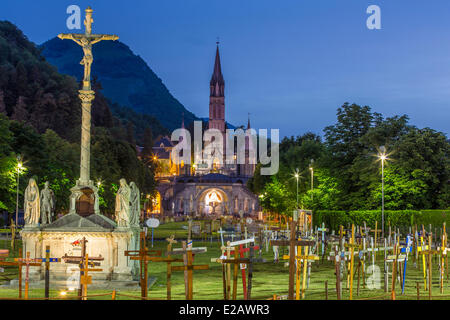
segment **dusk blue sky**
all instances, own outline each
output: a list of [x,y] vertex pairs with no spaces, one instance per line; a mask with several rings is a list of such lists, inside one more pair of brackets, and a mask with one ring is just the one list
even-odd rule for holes
[[[68,32],[66,8],[72,4],[79,5],[83,11],[90,4],[94,10],[94,33],[114,33],[149,64],[176,98],[197,116],[204,117],[208,116],[209,82],[213,67],[216,37],[220,37],[222,67],[226,83],[226,119],[236,125],[247,123],[247,112],[251,113],[252,126],[258,128],[280,128],[280,136],[301,134],[310,131],[321,134],[324,127],[336,122],[336,109],[345,102],[367,105],[386,116],[406,114],[410,116],[410,122],[419,127],[430,127],[448,134],[450,130],[450,0],[421,1],[403,0],[276,0],[140,0],[120,1],[108,0],[82,1],[48,0],[34,1],[0,1],[0,19],[12,21],[34,42],[40,44],[62,32]],[[367,7],[373,4],[381,6],[382,30],[367,30]]]

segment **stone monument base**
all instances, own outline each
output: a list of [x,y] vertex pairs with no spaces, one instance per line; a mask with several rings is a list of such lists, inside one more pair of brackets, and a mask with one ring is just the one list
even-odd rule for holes
[[[45,258],[45,249],[50,246],[50,258],[61,258],[60,262],[50,262],[50,283],[66,283],[79,280],[79,264],[64,262],[63,256],[81,257],[81,239],[86,238],[86,252],[89,257],[101,257],[100,265],[94,267],[103,271],[89,273],[92,278],[93,285],[101,286],[128,285],[137,285],[136,276],[139,272],[137,263],[124,255],[126,250],[136,250],[136,240],[139,236],[140,228],[117,228],[115,222],[102,215],[94,214],[84,217],[77,214],[68,214],[50,224],[42,226],[25,227],[21,232],[24,258],[29,251],[31,258]],[[29,274],[30,283],[43,281],[45,274],[45,263],[38,267],[29,267]],[[25,280],[26,273],[25,265],[22,269],[22,275]]]

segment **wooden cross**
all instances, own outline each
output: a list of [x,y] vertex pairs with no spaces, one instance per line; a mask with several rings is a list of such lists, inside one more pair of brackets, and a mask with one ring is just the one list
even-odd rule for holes
[[[306,274],[308,261],[319,260],[319,256],[308,253],[309,246],[305,246],[305,250],[302,256],[302,247],[297,245],[297,255],[295,255],[296,263],[296,300],[300,300],[300,295],[303,300],[305,294]],[[302,271],[302,262],[303,264],[303,279],[301,283],[302,288],[300,293],[300,282]],[[282,259],[290,259],[290,255],[284,255]]]
[[205,270],[209,269],[209,265],[193,265],[193,250],[187,249],[185,240],[182,243],[183,251],[178,250],[176,251],[172,251],[171,254],[183,254],[184,266],[171,266],[171,271],[185,271],[186,300],[193,300],[193,270]]
[[[9,251],[8,249],[8,252],[4,251],[2,253],[2,260],[0,260],[0,266],[16,266],[18,267],[19,289],[19,299],[23,298],[22,297],[22,264],[23,266],[22,260],[19,260],[15,262],[9,261],[3,261],[8,255]],[[19,248],[19,257],[22,257],[22,248]]]
[[253,268],[254,256],[254,252],[255,248],[257,250],[258,246],[254,246],[253,243],[250,243],[249,259],[248,272],[248,276],[247,295],[247,299],[250,300],[251,298],[252,281],[253,275]]
[[395,290],[396,279],[397,273],[397,266],[398,262],[401,262],[406,260],[406,254],[400,254],[400,250],[398,241],[396,241],[394,245],[393,255],[388,255],[385,259],[386,262],[390,262],[393,263],[392,279],[391,286],[391,299],[394,300],[396,299]]
[[[239,250],[238,250],[240,257],[240,258],[244,258],[244,253],[249,252],[251,248],[244,248],[244,244],[252,243],[254,242],[254,238],[250,238],[250,239],[241,240],[241,241],[232,242],[228,243],[228,247],[234,247],[239,246]],[[242,265],[241,266],[242,283],[243,285],[244,300],[248,300],[247,292],[246,275],[245,268],[242,267],[246,264]],[[236,250],[231,250],[233,251],[230,251],[229,255],[234,255],[235,251]],[[253,249],[259,249],[259,246],[254,246]]]
[[[26,266],[25,286],[25,294],[23,298],[28,299],[29,283],[29,267],[32,266],[41,266],[41,260],[39,259],[31,259],[30,256],[30,252],[26,252],[26,258],[15,258],[14,260],[18,262],[20,262]],[[19,268],[20,272],[21,271],[20,269],[22,268]],[[21,279],[18,280],[21,281]]]
[[[383,230],[378,230],[378,223],[379,222],[375,221],[375,228],[374,230],[370,230],[369,232],[373,232],[374,234],[374,248],[378,247],[377,246],[377,241],[378,233],[381,233],[382,231]],[[373,252],[374,256],[373,260],[375,261],[376,259],[376,254],[377,253]]]
[[45,298],[49,298],[50,278],[50,263],[59,262],[62,260],[59,258],[50,258],[50,246],[46,246],[46,251],[45,258],[41,259],[40,260],[45,263]]
[[11,230],[11,247],[14,251],[15,245],[16,228],[16,226],[12,218],[11,220],[10,228]]
[[[441,238],[441,247],[439,248],[440,252],[440,289],[441,294],[445,293],[443,292],[444,284],[443,285],[444,279],[445,259],[448,259],[447,250],[448,250],[447,245],[446,223],[444,221],[443,226],[443,228]],[[447,264],[447,276],[448,274],[448,262]]]
[[89,260],[88,254],[86,253],[82,263],[82,269],[80,263],[80,274],[82,274],[80,277],[80,283],[82,287],[82,300],[87,300],[87,286],[92,283],[92,276],[88,275],[88,272],[98,272],[103,271],[103,269],[97,268],[89,268],[89,265],[91,265],[91,263]]
[[360,248],[360,246],[359,245],[355,243],[355,228],[353,223],[352,225],[351,238],[350,243],[344,246],[350,248],[350,284],[349,299],[352,300],[353,294],[353,278],[354,258],[354,253],[355,248]]
[[319,232],[321,232],[321,248],[322,260],[323,260],[325,253],[326,245],[325,240],[326,242],[325,236],[326,238],[326,233],[330,230],[327,228],[325,228],[325,223],[323,222],[321,227],[316,230]]
[[[171,262],[167,262],[167,285],[166,283],[167,289],[167,300],[171,300]],[[175,243],[177,243],[177,240],[175,240],[175,235],[171,235],[168,239],[167,237],[166,240],[168,243],[167,248],[167,252],[168,252],[172,251],[172,245]],[[170,258],[170,254],[166,257]]]
[[[98,261],[102,261],[105,259],[101,255],[97,257],[87,257],[86,248],[86,244],[88,241],[84,237],[79,241],[81,245],[81,256],[68,256],[67,253],[61,258],[65,263],[72,264],[78,264],[80,268],[80,286],[78,290],[78,295],[81,300],[86,300],[87,286],[88,278],[84,277],[84,273],[87,268],[84,264],[88,264],[91,266],[99,266],[100,262]],[[97,271],[96,269],[91,271]]]
[[428,257],[428,284],[429,298],[431,301],[432,291],[432,256],[435,254],[439,254],[439,250],[433,250],[431,249],[432,245],[432,236],[431,232],[428,236],[428,249],[421,249],[419,253],[423,255],[423,258],[426,254]]
[[294,300],[294,280],[296,271],[295,260],[295,246],[313,246],[315,241],[305,240],[296,240],[296,231],[297,221],[291,221],[290,228],[290,240],[271,240],[272,245],[281,246],[289,246],[289,251],[290,255],[289,260],[289,283],[288,300]]
[[[238,269],[238,265],[244,264],[248,265],[251,264],[251,260],[246,258],[239,258],[237,250],[234,250],[234,259],[230,258],[225,258],[225,256],[223,256],[223,258],[216,259],[212,258],[210,262],[216,262],[229,265],[234,264],[233,277],[233,288],[232,299],[236,301],[237,293],[237,287]],[[228,257],[230,257],[230,249],[233,247],[230,247],[229,244],[226,248],[222,246],[222,251],[227,250]],[[228,292],[229,292],[229,285],[228,286]],[[228,299],[229,295],[228,293],[227,297]],[[229,284],[229,280],[228,279],[228,284]],[[227,243],[230,244],[230,242]]]
[[[190,250],[193,254],[193,260],[195,256],[195,253],[203,253],[207,251],[207,247],[202,247],[192,248],[192,240],[188,240],[187,244],[186,246],[186,242],[182,242],[182,248],[176,248],[166,254],[170,255],[174,255],[183,254],[183,261],[186,266],[187,263],[187,257],[186,250]],[[185,289],[185,293],[186,297],[189,293],[188,292],[189,285],[188,284],[188,274],[187,270],[184,271]]]
[[[9,250],[7,249],[0,249],[0,261],[5,261],[8,256],[9,256]],[[4,268],[0,267],[0,273],[3,273],[4,272]],[[8,279],[4,276],[4,275],[0,275],[3,277],[7,280],[10,280]]]
[[142,300],[146,299],[148,295],[147,282],[148,284],[148,262],[151,261],[147,258],[161,256],[162,252],[159,250],[147,249],[146,242],[145,232],[141,231],[140,234],[140,245],[139,250],[128,250],[124,252],[124,255],[130,257],[131,260],[138,260],[140,267],[140,280],[141,294]]
[[[425,255],[422,255],[423,276],[424,282],[424,289],[427,290],[427,275],[426,260]],[[429,249],[429,246],[424,244],[424,239],[422,234],[420,237],[420,241],[421,245],[416,248],[417,250],[417,254],[419,254],[423,251],[425,251]]]
[[226,252],[227,252],[229,257],[231,248],[228,247],[228,248],[222,245],[221,248],[222,253],[220,258],[216,259],[212,258],[210,262],[218,262],[222,264],[222,268],[223,288],[224,300],[229,300],[229,296],[230,288],[228,285],[230,281],[230,275],[229,277],[230,271],[231,273],[230,268],[227,268],[231,265],[229,264],[224,264],[221,259],[225,259],[226,257],[225,251]]
[[336,280],[336,284],[337,300],[341,300],[341,296],[340,292],[341,292],[340,286],[341,282],[340,275],[341,271],[340,270],[340,256],[338,250],[338,246],[336,246],[335,249],[334,254],[335,252],[335,260],[334,258],[335,266]]

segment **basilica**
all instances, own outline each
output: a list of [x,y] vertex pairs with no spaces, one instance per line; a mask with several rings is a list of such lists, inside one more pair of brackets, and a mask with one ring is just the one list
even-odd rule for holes
[[[218,161],[217,156],[212,157],[212,161],[208,161],[189,165],[183,163],[174,164],[171,155],[177,143],[167,136],[160,136],[155,141],[153,149],[153,157],[157,164],[157,194],[152,205],[147,209],[147,213],[156,214],[163,216],[173,216],[188,215],[192,217],[218,217],[222,215],[247,216],[256,216],[260,209],[258,199],[246,186],[248,179],[253,176],[256,165],[249,160],[250,151],[253,147],[251,138],[245,137],[245,163],[241,164],[237,162],[236,149],[232,161]],[[218,43],[217,45],[213,72],[210,83],[210,95],[208,129],[217,129],[225,138],[227,127],[227,123],[225,119],[225,83],[222,71]],[[250,129],[250,118],[247,125],[247,130]],[[180,126],[184,129],[184,120]]]

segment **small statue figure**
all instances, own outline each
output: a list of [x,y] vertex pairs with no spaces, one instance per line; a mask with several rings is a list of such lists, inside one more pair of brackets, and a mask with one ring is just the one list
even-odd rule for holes
[[49,188],[49,184],[48,180],[45,184],[45,185],[43,190],[41,190],[40,197],[40,207],[42,220],[42,224],[49,224],[52,222],[51,219],[52,216],[55,208],[55,199],[54,192]]
[[40,213],[40,199],[39,190],[35,180],[31,178],[27,187],[25,191],[24,198],[24,215],[25,225],[36,225],[39,223]]
[[130,185],[131,192],[130,195],[130,207],[131,205],[130,212],[130,225],[133,226],[139,226],[140,218],[139,220],[140,214],[140,191],[137,186],[134,182],[131,182]]
[[120,187],[116,195],[115,212],[115,216],[118,227],[129,227],[130,223],[130,198],[131,190],[127,183],[125,179],[122,178],[120,181]]

